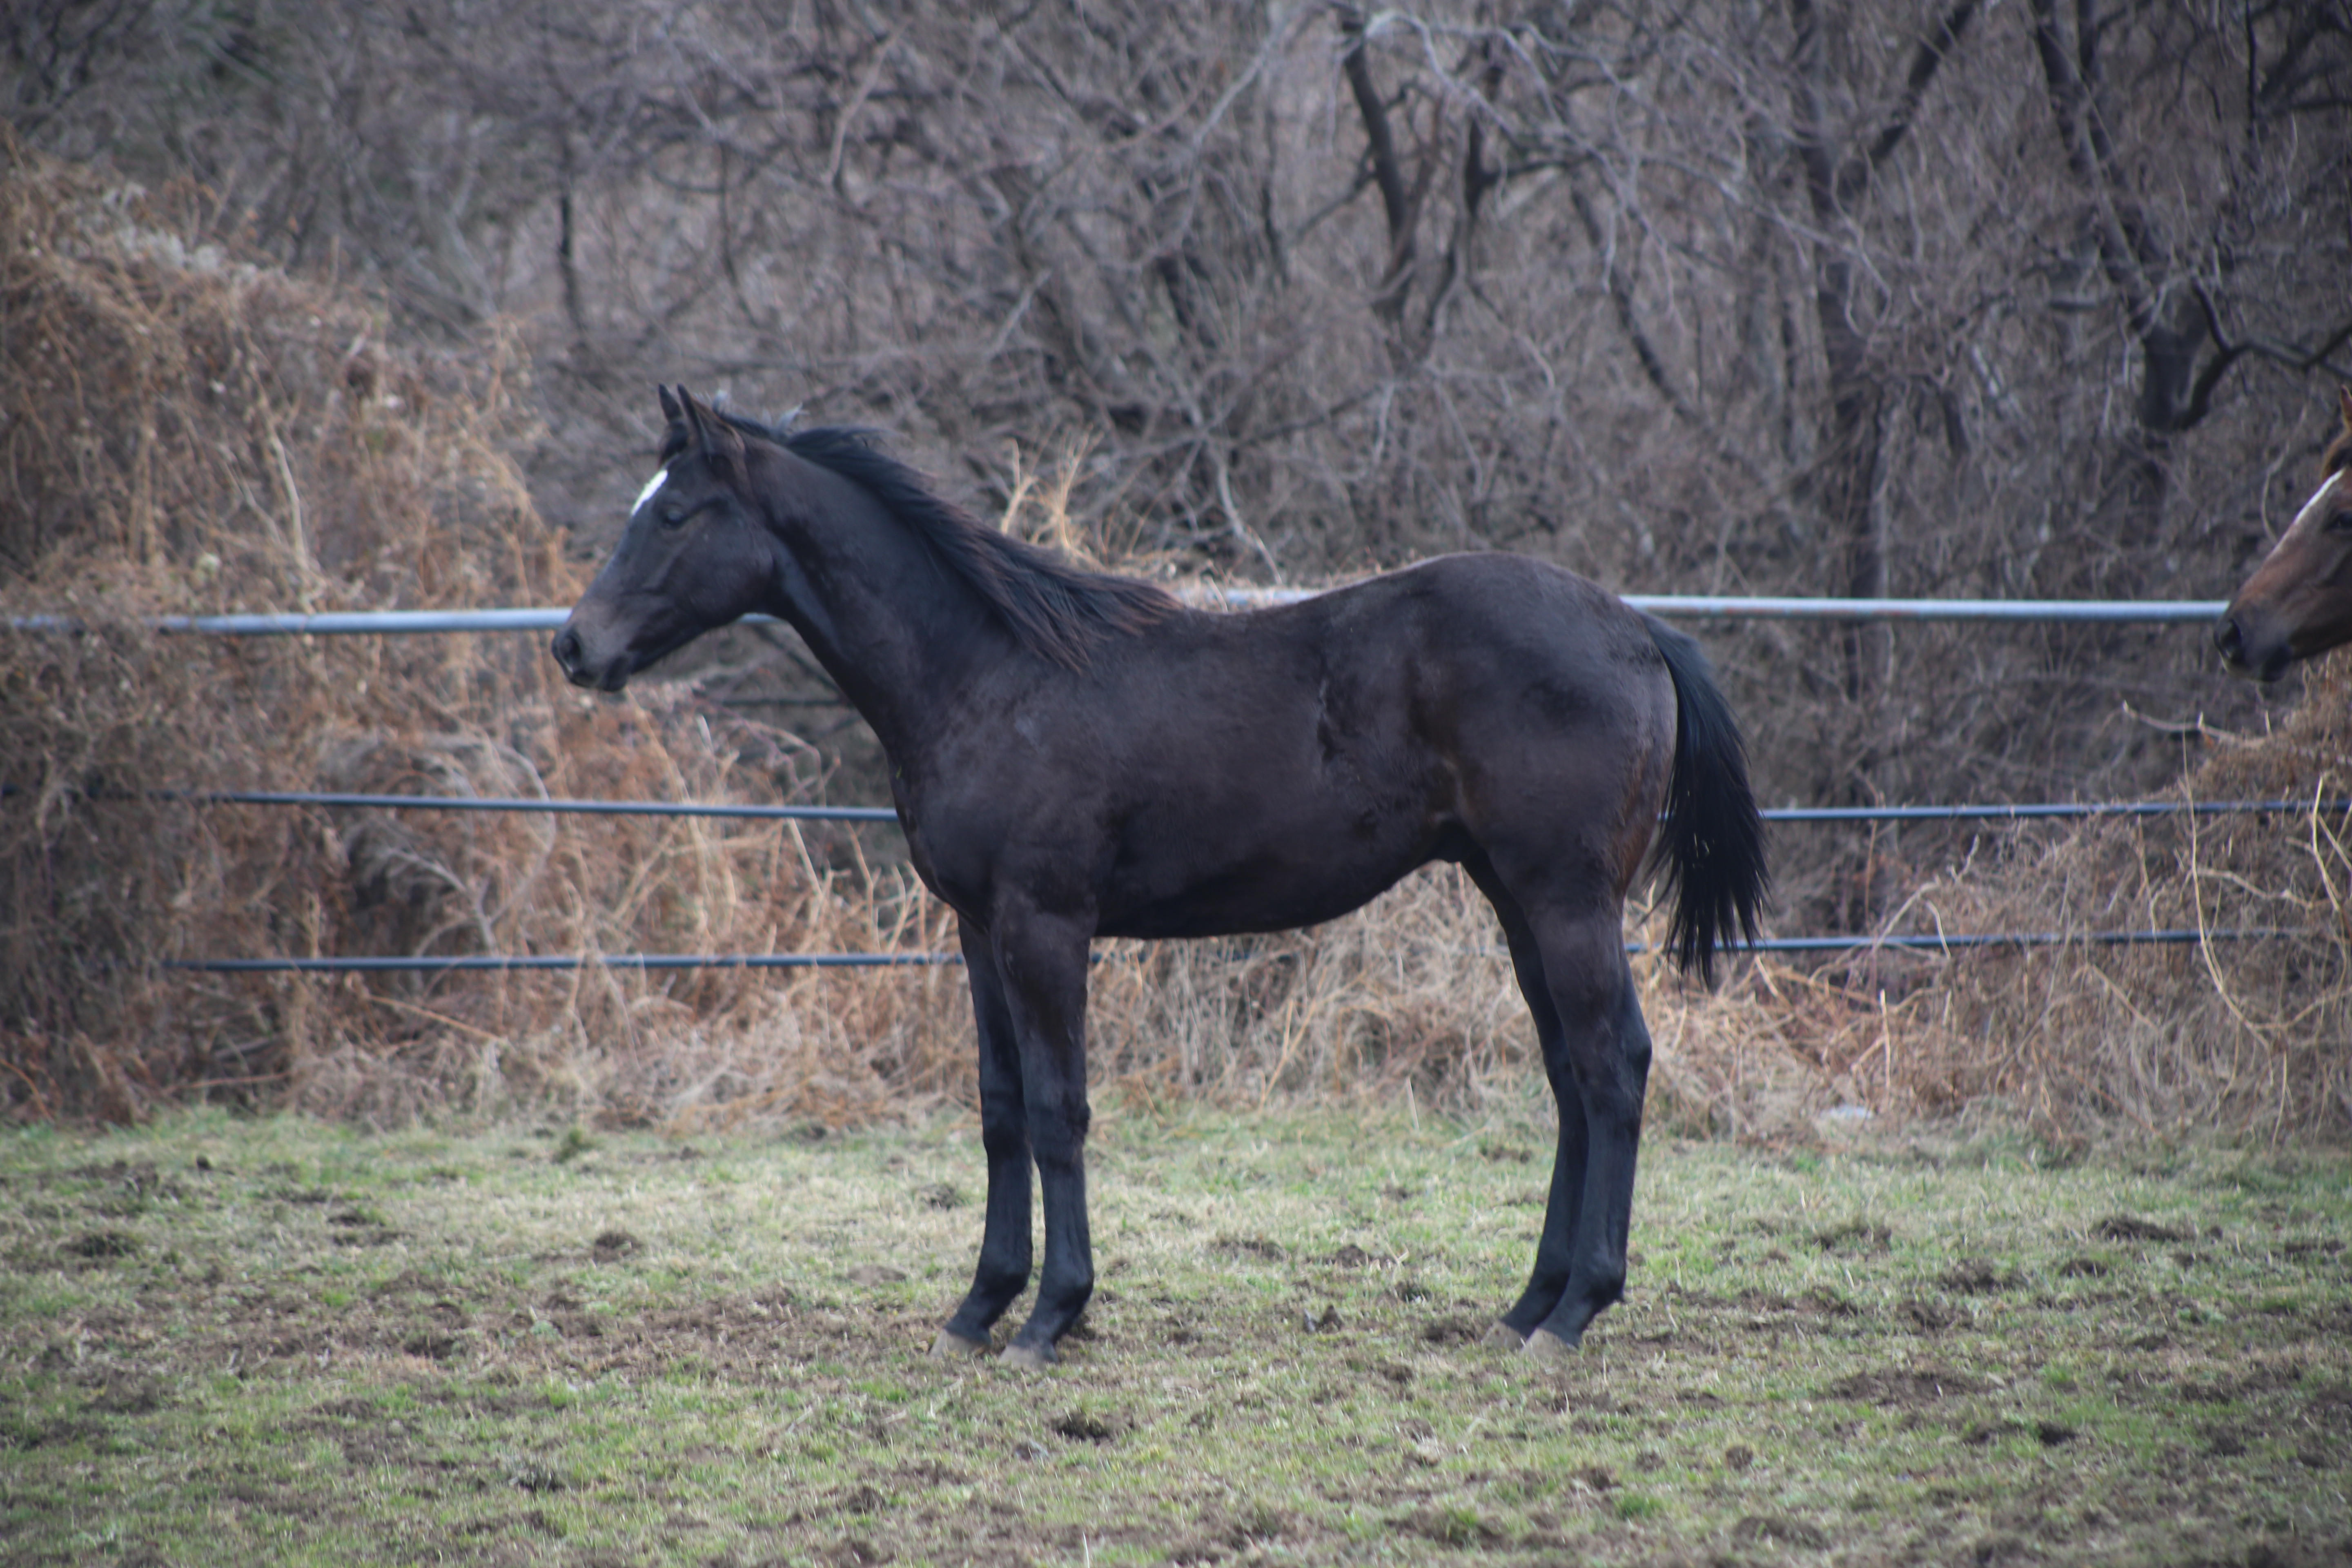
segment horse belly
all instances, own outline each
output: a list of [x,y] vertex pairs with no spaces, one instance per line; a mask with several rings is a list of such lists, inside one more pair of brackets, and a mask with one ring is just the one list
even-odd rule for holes
[[1173,832],[1162,844],[1127,844],[1101,900],[1098,929],[1103,935],[1152,938],[1222,935],[1287,930],[1320,923],[1359,909],[1435,855],[1443,826],[1418,813],[1393,820],[1289,821],[1236,837],[1228,823],[1222,831]]

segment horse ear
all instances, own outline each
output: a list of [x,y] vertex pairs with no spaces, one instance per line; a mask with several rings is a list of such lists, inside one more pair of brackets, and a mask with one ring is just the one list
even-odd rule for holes
[[743,466],[744,449],[740,435],[705,402],[680,388],[679,393],[689,438],[698,453],[719,474],[730,479],[740,477]]
[[677,396],[667,384],[657,384],[656,389],[661,408],[667,422],[676,424],[683,418],[683,411]]
[[2339,405],[2342,419],[2347,434],[2352,434],[2352,386],[2339,385]]

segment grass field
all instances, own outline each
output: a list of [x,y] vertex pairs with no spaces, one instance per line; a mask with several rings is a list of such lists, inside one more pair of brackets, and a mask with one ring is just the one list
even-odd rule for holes
[[0,1562],[16,1563],[856,1563],[1559,1561],[1617,1563],[2338,1563],[2352,1542],[2352,1162],[2341,1153],[2189,1146],[2063,1157],[2021,1138],[1902,1137],[1780,1152],[1661,1140],[1644,1153],[1631,1293],[1561,1369],[1477,1343],[1528,1264],[1549,1157],[1538,1125],[1110,1110],[1098,1120],[1092,1173],[1101,1290],[1060,1366],[1041,1377],[923,1353],[964,1282],[979,1232],[980,1150],[968,1121],[851,1133],[692,1139],[505,1130],[373,1135],[299,1120],[191,1115],[100,1137],[40,1129],[0,1133]]

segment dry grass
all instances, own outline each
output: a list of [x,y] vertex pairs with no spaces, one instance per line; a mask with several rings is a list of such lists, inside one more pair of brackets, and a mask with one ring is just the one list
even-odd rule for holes
[[950,978],[904,975],[811,994],[749,973],[357,978],[205,976],[162,967],[170,959],[239,955],[842,949],[933,942],[933,920],[898,879],[812,852],[803,837],[704,823],[196,806],[147,792],[233,788],[777,800],[805,796],[822,778],[808,747],[678,693],[614,707],[564,688],[535,638],[205,639],[156,637],[142,623],[159,613],[562,603],[580,586],[507,456],[530,437],[510,342],[442,355],[392,349],[365,301],[187,245],[170,195],[146,197],[8,148],[0,190],[0,334],[10,365],[0,392],[0,611],[70,616],[82,632],[15,636],[0,671],[0,750],[11,791],[0,819],[0,1060],[16,1112],[131,1117],[154,1099],[229,1095],[379,1117],[529,1100],[636,1119],[717,1100],[850,1117],[906,1087],[936,1093]]
[[[436,354],[392,346],[365,300],[189,246],[171,193],[140,196],[0,147],[0,613],[70,615],[79,635],[12,635],[0,693],[0,1069],[14,1114],[133,1118],[156,1101],[228,1098],[380,1120],[523,1107],[617,1122],[697,1125],[791,1117],[846,1123],[972,1093],[968,1021],[960,970],[320,977],[203,975],[162,967],[171,958],[267,954],[947,950],[944,912],[848,833],[680,820],[199,807],[145,791],[238,787],[785,802],[814,795],[825,772],[813,749],[671,683],[614,703],[563,688],[534,637],[206,639],[156,637],[144,617],[189,611],[564,603],[580,584],[508,457],[532,437],[510,340]],[[1711,997],[1638,964],[1657,1050],[1653,1121],[1689,1131],[1777,1140],[1812,1136],[1813,1115],[1841,1102],[1893,1117],[2002,1101],[2064,1132],[2110,1126],[2342,1132],[2347,1123],[2346,823],[2308,813],[2294,820],[2120,824],[2002,839],[1969,868],[1919,885],[1905,918],[1949,931],[2283,926],[2315,933],[2294,942],[1866,959],[1817,973],[1759,962]],[[1535,1103],[1541,1075],[1492,917],[1457,874],[1418,875],[1367,911],[1310,932],[1197,944],[1104,944],[1092,1007],[1097,1092],[1157,1101],[1396,1100],[1454,1112]],[[2186,786],[2199,795],[2323,798],[2352,788],[2344,668],[2335,667],[2281,734],[2232,741]],[[1016,486],[1013,525],[1072,548],[1124,553],[1071,526],[1066,478]]]
[[[2055,838],[2014,841],[1997,863],[1924,885],[1912,900],[1951,930],[2047,930],[2081,933],[2137,929],[2198,931],[2200,940],[2176,946],[2069,946],[2026,953],[1982,954],[1953,965],[1907,999],[1910,1057],[1901,1075],[1917,1103],[1941,1109],[1998,1097],[2053,1128],[2117,1124],[2157,1134],[2216,1125],[2278,1140],[2352,1130],[2352,929],[2346,908],[2352,820],[2322,804],[2352,795],[2352,662],[2339,654],[2308,673],[2306,699],[2273,733],[2254,738],[2212,734],[2210,756],[2169,795],[2182,800],[2279,800],[2311,804],[2274,814],[2101,821]],[[2223,933],[2253,930],[2300,934],[2234,941]]]

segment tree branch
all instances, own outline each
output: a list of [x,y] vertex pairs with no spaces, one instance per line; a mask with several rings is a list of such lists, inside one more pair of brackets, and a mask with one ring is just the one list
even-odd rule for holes
[[1401,319],[1410,289],[1410,267],[1413,253],[1413,201],[1401,168],[1387,109],[1370,71],[1363,13],[1352,4],[1341,4],[1337,8],[1339,26],[1347,43],[1341,64],[1366,131],[1372,177],[1381,193],[1390,242],[1390,261],[1372,305],[1375,312],[1392,326]]
[[[1469,114],[1461,178],[1461,197],[1456,220],[1423,313],[1423,342],[1433,341],[1440,311],[1453,289],[1470,272],[1479,212],[1486,194],[1501,181],[1501,172],[1488,164],[1486,154],[1486,123],[1479,111],[1474,109]],[[1481,106],[1490,103],[1504,76],[1501,62],[1490,53],[1481,75],[1478,96]]]
[[2217,308],[2208,290],[2200,283],[2192,287],[2208,331],[2219,352],[2213,360],[2200,370],[2193,384],[2183,429],[2200,421],[2210,410],[2210,398],[2222,374],[2238,359],[2249,353],[2303,374],[2325,366],[2341,376],[2346,373],[2328,363],[2331,354],[2352,339],[2352,319],[2338,324],[2316,347],[2307,350],[2265,339],[2231,340],[2222,329]]
[[1917,45],[1901,97],[1869,149],[1864,164],[1853,172],[1855,184],[1878,169],[1901,142],[1915,121],[1926,92],[1938,70],[1958,45],[1979,7],[1979,0],[1961,0],[1937,22],[1932,34]]
[[1568,184],[1571,204],[1602,266],[1604,284],[1620,328],[1628,341],[1642,371],[1678,418],[1685,424],[1697,425],[1697,416],[1675,385],[1641,322],[1634,302],[1632,282],[1620,264],[1580,181],[1571,174]]

